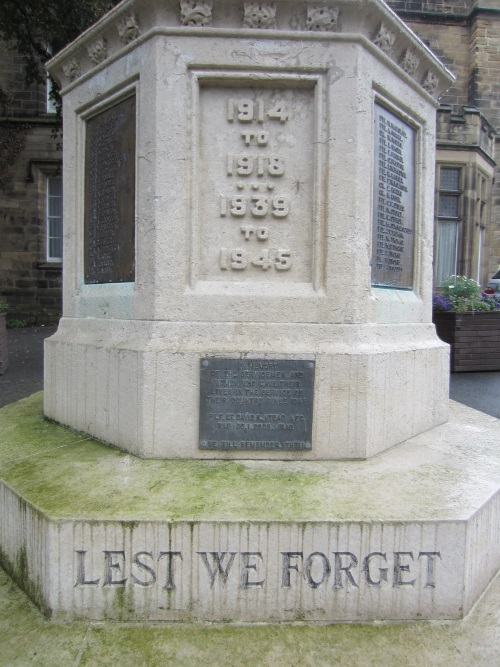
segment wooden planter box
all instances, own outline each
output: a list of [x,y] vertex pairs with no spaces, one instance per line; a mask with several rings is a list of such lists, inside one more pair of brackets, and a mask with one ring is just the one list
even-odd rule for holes
[[434,314],[433,318],[439,338],[451,345],[451,372],[494,371],[500,370],[500,312],[460,313],[439,312]]
[[5,313],[0,313],[0,375],[4,373],[7,369],[8,365],[8,357],[7,336],[6,321],[6,317]]

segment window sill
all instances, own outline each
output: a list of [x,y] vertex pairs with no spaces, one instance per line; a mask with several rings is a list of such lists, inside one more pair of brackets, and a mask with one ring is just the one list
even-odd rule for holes
[[46,262],[41,262],[37,263],[37,267],[38,269],[51,270],[51,269],[61,271],[63,266],[62,262],[48,262],[44,261]]

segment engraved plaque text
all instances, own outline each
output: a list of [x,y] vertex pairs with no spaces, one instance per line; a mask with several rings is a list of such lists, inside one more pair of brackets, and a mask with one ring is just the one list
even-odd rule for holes
[[213,450],[311,450],[314,382],[314,362],[301,360],[237,359],[210,358],[200,360],[200,449]]
[[413,289],[415,214],[415,130],[379,104],[375,105],[375,154],[374,177],[372,258],[372,285],[400,289]]
[[85,284],[107,283],[133,282],[135,278],[135,127],[136,123],[135,97],[130,97],[89,119],[86,124],[85,181],[84,266]]

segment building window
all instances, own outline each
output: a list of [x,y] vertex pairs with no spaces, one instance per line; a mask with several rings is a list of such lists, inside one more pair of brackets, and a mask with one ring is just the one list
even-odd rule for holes
[[457,273],[459,238],[459,230],[461,219],[461,168],[440,167],[438,175],[438,211],[436,261],[436,274],[435,278],[436,286],[440,286],[446,278]]
[[51,78],[47,74],[46,85],[46,112],[52,114],[56,114],[56,107],[55,102],[52,95],[52,92],[54,88],[54,84]]
[[62,262],[63,228],[62,189],[62,176],[46,176],[46,258],[48,262]]

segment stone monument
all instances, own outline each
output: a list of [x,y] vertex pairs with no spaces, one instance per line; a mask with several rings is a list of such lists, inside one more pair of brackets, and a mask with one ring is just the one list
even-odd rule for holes
[[[450,85],[453,76],[381,0],[247,2],[240,0],[125,0],[49,63],[49,72],[61,82],[64,105],[64,314],[57,333],[46,342],[45,415],[88,435],[67,459],[62,451],[50,457],[52,492],[38,498],[35,483],[19,494],[12,485],[2,486],[3,506],[9,508],[1,538],[3,563],[41,607],[58,619],[275,621],[279,620],[366,621],[379,619],[458,618],[468,611],[499,567],[498,488],[483,472],[500,469],[491,444],[493,427],[480,418],[457,415],[448,423],[448,348],[436,336],[431,320],[435,115],[438,95]],[[472,424],[473,454],[456,441]],[[88,442],[91,435],[120,449]]]
[[359,459],[370,457],[446,421],[448,349],[436,336],[431,320],[434,137],[436,96],[451,83],[451,75],[382,2],[182,2],[124,2],[55,58],[48,68],[62,84],[65,125],[65,246],[64,315],[56,335],[46,345],[45,415],[145,458]]

